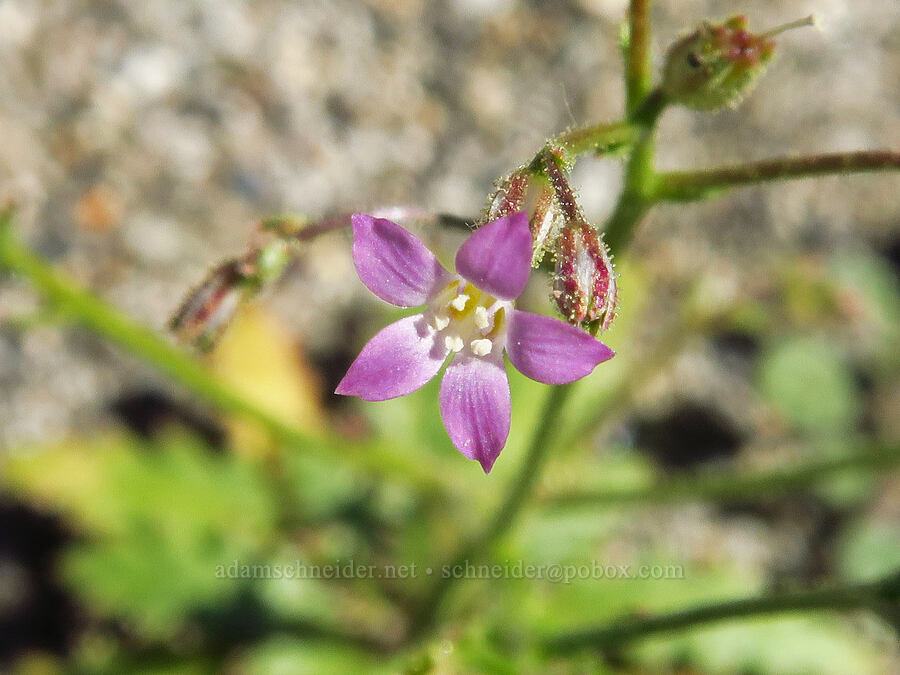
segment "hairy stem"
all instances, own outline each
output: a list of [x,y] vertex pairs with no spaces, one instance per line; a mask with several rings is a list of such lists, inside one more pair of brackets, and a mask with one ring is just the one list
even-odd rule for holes
[[[439,226],[455,229],[469,230],[474,218],[465,218],[449,214],[439,213],[412,206],[399,205],[371,209],[367,213],[376,218],[386,218],[402,225],[416,222],[424,225]],[[318,220],[306,222],[302,227],[293,228],[287,235],[299,242],[306,242],[329,232],[350,228],[353,211],[326,216]],[[273,217],[263,221],[262,227],[278,231],[285,224],[289,225],[300,220],[292,217]]]
[[900,170],[900,152],[884,150],[828,154],[791,158],[778,158],[740,165],[697,171],[681,171],[658,174],[653,197],[655,201],[693,201],[706,199],[725,189],[741,187],[770,181],[795,179],[827,175],[892,170]]
[[564,151],[567,162],[574,162],[577,156],[589,152],[593,152],[597,154],[608,154],[633,145],[640,135],[640,127],[627,121],[621,120],[614,122],[589,125],[573,128],[556,136],[547,144],[547,148],[558,148]]
[[616,648],[626,642],[654,635],[677,632],[710,623],[768,615],[820,610],[886,609],[897,602],[900,591],[900,570],[874,583],[839,586],[723,602],[649,618],[623,617],[602,626],[550,637],[544,640],[544,645],[550,652],[564,652],[586,648]]
[[690,477],[665,479],[644,487],[618,490],[612,489],[589,491],[567,491],[542,496],[540,501],[556,507],[605,506],[638,504],[642,505],[659,504],[695,499],[721,501],[756,499],[762,496],[783,493],[789,490],[814,484],[840,473],[893,468],[900,465],[900,446],[888,447],[857,451],[842,457],[816,461],[798,466],[776,470],[758,471],[748,475],[701,475]]

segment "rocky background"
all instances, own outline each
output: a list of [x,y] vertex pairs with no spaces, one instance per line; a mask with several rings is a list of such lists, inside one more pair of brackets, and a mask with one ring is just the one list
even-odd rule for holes
[[[318,215],[390,204],[408,204],[465,216],[478,214],[495,179],[530,158],[545,138],[571,125],[620,118],[623,105],[622,67],[617,42],[625,0],[298,1],[185,0],[103,1],[0,0],[0,200],[18,204],[20,234],[35,250],[131,316],[162,331],[183,296],[216,262],[244,251],[260,218],[286,212]],[[754,93],[739,108],[712,115],[672,108],[660,124],[658,164],[665,169],[711,166],[779,155],[900,146],[900,16],[892,2],[820,0],[657,1],[654,14],[656,64],[668,43],[701,20],[744,12],[755,29],[817,13],[825,30],[803,29],[779,38],[779,57]],[[900,252],[900,186],[894,175],[818,179],[747,189],[704,204],[657,208],[640,230],[630,255],[653,272],[647,286],[664,325],[686,284],[708,278],[714,296],[731,298],[754,293],[781,259],[815,261],[842,251],[876,257],[896,283]],[[83,331],[62,330],[41,309],[26,285],[0,275],[0,447],[10,452],[121,420],[139,428],[155,415],[184,414],[180,394],[144,366]],[[760,346],[750,336],[725,332],[688,351],[668,375],[642,393],[629,423],[613,433],[636,438],[668,466],[679,467],[732,453],[766,430],[767,416],[747,404],[747,380]],[[323,397],[362,339],[357,316],[373,304],[353,273],[347,236],[338,234],[317,241],[270,300],[319,374]],[[768,516],[781,525],[766,531],[754,518],[694,527],[705,515],[689,508],[672,516],[670,537],[697,536],[713,547],[725,540],[762,564],[821,573],[820,543],[835,531],[838,515],[817,506]],[[588,219],[600,224],[613,207],[622,172],[619,161],[584,158],[574,176]],[[900,407],[897,380],[872,383],[858,372],[868,425],[896,438]],[[24,550],[35,537],[52,547],[62,535],[47,521],[6,506],[0,519],[10,536],[0,551]],[[37,632],[55,646],[65,603],[45,588],[54,619]],[[0,589],[16,586],[15,567],[0,565]],[[35,570],[46,562],[35,552]]]
[[[19,204],[21,233],[37,250],[134,317],[160,328],[209,265],[241,251],[260,217],[287,211],[315,215],[402,202],[462,215],[478,214],[494,180],[531,156],[543,139],[572,124],[619,118],[623,96],[617,36],[627,3],[615,0],[531,3],[506,0],[327,2],[114,2],[0,1],[0,198]],[[900,19],[888,2],[809,0],[790,4],[759,0],[747,3],[686,1],[658,3],[654,13],[656,58],[679,33],[703,19],[742,11],[760,28],[816,11],[825,31],[806,29],[782,36],[778,59],[756,92],[738,109],[711,116],[673,108],[661,120],[659,164],[665,168],[711,165],[779,154],[897,146],[900,141]],[[744,274],[769,255],[799,247],[851,248],[869,245],[896,253],[897,183],[891,176],[821,180],[750,189],[706,205],[658,209],[640,232],[636,256],[673,247],[671,264],[686,270],[735,265],[731,252],[739,252]],[[153,377],[84,334],[39,330],[22,334],[5,329],[0,335],[0,442],[14,445],[92,426],[100,405],[134,380]],[[349,307],[360,295],[341,241],[332,241],[305,272],[314,288],[277,299],[308,345],[325,350],[331,337],[312,330],[330,310]],[[611,209],[619,179],[619,162],[584,160],[575,175],[587,213],[597,223]],[[27,290],[5,282],[0,290],[0,317],[20,319],[33,307]]]

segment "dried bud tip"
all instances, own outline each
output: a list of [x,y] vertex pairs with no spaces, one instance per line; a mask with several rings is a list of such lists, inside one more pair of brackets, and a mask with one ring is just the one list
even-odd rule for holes
[[821,25],[819,19],[816,14],[812,14],[807,17],[783,24],[760,34],[758,37],[762,39],[768,39],[787,31],[797,28],[811,26],[821,30]]

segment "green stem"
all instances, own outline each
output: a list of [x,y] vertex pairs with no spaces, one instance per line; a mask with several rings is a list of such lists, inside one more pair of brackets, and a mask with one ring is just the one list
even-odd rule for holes
[[626,112],[630,117],[651,90],[651,51],[650,38],[651,34],[650,15],[651,0],[631,0],[628,15],[629,37],[625,68],[626,72]]
[[[0,267],[25,277],[35,289],[65,315],[137,357],[189,391],[224,412],[255,422],[285,444],[310,452],[323,453],[325,446],[322,440],[289,425],[237,394],[195,359],[163,339],[155,331],[132,320],[94,295],[79,288],[75,282],[57,272],[44,260],[30,251],[16,239],[12,231],[12,214],[8,211],[0,214]],[[345,457],[360,469],[378,475],[417,481],[437,487],[434,477],[429,472],[419,470],[403,459],[366,451],[345,453]]]
[[550,390],[535,432],[532,437],[524,460],[508,494],[483,531],[472,539],[455,557],[454,562],[462,562],[477,557],[493,542],[503,537],[514,525],[523,505],[531,494],[546,461],[547,452],[551,445],[550,440],[560,413],[574,386],[571,384],[554,387]]
[[618,253],[628,245],[636,227],[641,221],[653,203],[652,196],[655,192],[656,174],[654,168],[655,145],[654,140],[655,125],[666,104],[665,97],[660,89],[656,89],[649,94],[634,111],[633,118],[641,129],[641,134],[634,146],[626,171],[623,190],[616,207],[605,227],[604,238],[611,251]]
[[856,152],[841,153],[791,158],[778,158],[745,164],[699,171],[683,171],[664,173],[657,176],[653,199],[657,201],[692,201],[706,199],[725,189],[741,187],[771,181],[805,178],[825,175],[892,170],[900,169],[900,152],[888,151],[860,151]]
[[604,239],[610,250],[615,254],[619,253],[630,241],[637,226],[643,219],[651,207],[651,203],[635,192],[627,193],[623,192],[613,213],[608,220],[604,230]]
[[792,489],[816,483],[840,473],[862,470],[889,469],[900,465],[900,445],[866,451],[858,451],[843,457],[817,461],[811,464],[772,471],[757,472],[744,476],[713,475],[666,479],[644,487],[618,490],[610,489],[590,491],[569,491],[543,496],[540,501],[552,506],[563,507],[629,505],[634,504],[647,505],[697,499],[715,501],[733,501],[783,493]]
[[[653,185],[653,128],[666,103],[661,91],[657,90],[644,97],[634,111],[634,122],[597,126],[572,131],[556,140],[563,139],[560,145],[549,144],[537,154],[530,167],[533,172],[547,172],[547,158],[554,162],[552,150],[558,147],[571,154],[599,147],[598,137],[613,130],[617,133],[628,128],[627,136],[632,139],[637,128],[637,139],[633,148],[621,204],[642,205],[646,200],[642,197]],[[520,472],[510,491],[482,532],[469,541],[452,559],[450,567],[465,563],[480,556],[497,540],[506,534],[513,525],[525,502],[532,492],[544,463],[552,432],[555,428],[563,406],[571,390],[572,384],[553,388],[549,395]],[[410,641],[428,632],[433,625],[443,599],[453,583],[453,574],[437,580],[412,615]],[[607,243],[616,251],[624,250],[631,236],[631,232],[640,220],[643,211],[632,218],[618,222],[613,233],[607,232]],[[631,4],[640,15],[648,3],[637,1]],[[635,194],[641,195],[639,199],[630,199]]]
[[777,614],[785,614],[815,610],[886,609],[897,602],[900,591],[900,570],[876,582],[810,590],[723,602],[649,618],[623,617],[602,626],[550,637],[542,642],[550,652],[564,652],[586,648],[616,648],[626,642],[660,634],[667,634],[715,622]]
[[[562,409],[574,386],[574,384],[553,387],[550,391],[519,471],[504,499],[482,530],[465,543],[447,564],[451,568],[479,559],[492,544],[499,540],[513,527],[526,501],[531,495],[545,463],[552,433],[555,429]],[[446,577],[441,575],[425,595],[412,616],[410,640],[428,633],[434,624],[442,601],[456,580],[452,574]]]
[[589,152],[593,152],[597,154],[610,154],[634,144],[640,136],[640,128],[634,124],[623,120],[617,122],[588,125],[568,130],[554,137],[545,147],[550,148],[558,148],[564,151],[567,163],[574,162],[577,156]]

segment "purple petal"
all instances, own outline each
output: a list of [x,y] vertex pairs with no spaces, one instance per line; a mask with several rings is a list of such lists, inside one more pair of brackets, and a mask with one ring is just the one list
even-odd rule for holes
[[434,340],[435,331],[421,314],[404,318],[385,327],[367,343],[335,390],[336,394],[358,396],[368,401],[379,401],[406,395],[420,388],[438,373],[447,355],[447,349]]
[[480,462],[485,472],[489,473],[497,457],[503,448],[510,430],[511,403],[509,385],[502,358],[461,357],[454,359],[448,367],[441,383],[440,398],[441,415],[448,434],[455,447],[465,456]]
[[525,288],[531,268],[532,250],[532,240],[527,216],[523,211],[491,222],[477,229],[461,246],[456,257],[456,271],[477,287],[500,299],[509,300],[517,298]]
[[610,348],[581,329],[554,318],[522,311],[514,310],[510,318],[506,348],[511,362],[518,370],[531,379],[547,384],[563,384],[575,381],[590,373],[596,365],[613,357],[614,353]]
[[424,306],[434,289],[451,281],[452,276],[437,260],[432,252],[416,237],[395,223],[363,214],[353,214],[352,219],[354,238],[352,249],[354,262],[359,278],[378,297],[392,304],[403,307]]

